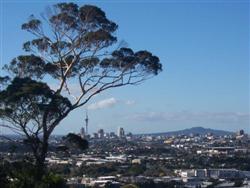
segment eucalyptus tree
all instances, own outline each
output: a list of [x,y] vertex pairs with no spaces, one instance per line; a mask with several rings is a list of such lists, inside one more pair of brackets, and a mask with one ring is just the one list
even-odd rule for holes
[[38,18],[32,15],[26,23],[22,24],[22,29],[28,31],[33,36],[32,40],[28,41],[22,45],[26,55],[20,55],[4,66],[7,76],[5,77],[0,77],[0,117],[7,122],[4,126],[13,130],[13,131],[26,137],[26,141],[32,149],[38,170],[41,171],[45,168],[45,159],[48,149],[48,140],[52,132],[69,113],[85,105],[91,98],[108,89],[120,87],[127,85],[136,85],[158,74],[162,70],[162,66],[158,57],[146,50],[136,51],[120,46],[115,33],[118,27],[116,23],[108,19],[104,11],[97,7],[92,5],[87,5],[79,6],[74,3],[60,3],[54,5]]

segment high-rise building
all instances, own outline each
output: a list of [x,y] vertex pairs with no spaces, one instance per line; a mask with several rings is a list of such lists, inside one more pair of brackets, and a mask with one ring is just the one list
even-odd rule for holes
[[98,132],[98,137],[100,138],[104,138],[104,130],[103,129],[99,129]]
[[118,133],[117,134],[119,138],[124,138],[125,136],[125,132],[123,128],[121,127],[118,128]]
[[244,135],[244,130],[240,130],[238,133],[238,135]]
[[104,137],[108,139],[109,137],[110,139],[110,133],[106,132],[104,135]]
[[116,138],[117,136],[114,132],[110,132],[110,138]]
[[86,129],[85,132],[86,130],[85,134],[88,135],[88,124],[89,120],[87,110],[86,112],[85,125]]
[[98,133],[93,133],[93,138],[96,139],[98,138]]

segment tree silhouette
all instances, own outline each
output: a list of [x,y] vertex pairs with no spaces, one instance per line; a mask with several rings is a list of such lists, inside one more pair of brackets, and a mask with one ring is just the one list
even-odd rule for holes
[[68,134],[64,137],[63,138],[64,143],[65,141],[65,146],[69,149],[71,148],[77,150],[83,151],[87,149],[88,149],[89,145],[88,141],[85,139],[84,139],[80,136],[76,134],[70,133]]
[[[106,17],[105,13],[100,8],[90,5],[79,6],[73,3],[59,3],[50,8],[39,19],[32,15],[27,22],[22,25],[22,29],[31,33],[34,37],[33,39],[24,43],[23,48],[26,53],[15,58],[8,64],[3,67],[9,75],[0,78],[0,117],[8,122],[5,126],[26,137],[26,141],[32,148],[38,169],[41,173],[45,167],[44,163],[48,148],[48,140],[55,127],[71,112],[76,109],[83,106],[93,97],[103,91],[109,89],[129,85],[136,85],[158,74],[162,69],[159,58],[144,50],[135,52],[129,48],[125,48],[120,46],[115,35],[118,25]],[[76,88],[80,91],[75,92]]]

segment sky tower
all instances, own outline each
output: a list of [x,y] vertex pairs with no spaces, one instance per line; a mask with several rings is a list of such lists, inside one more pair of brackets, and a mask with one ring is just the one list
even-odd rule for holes
[[86,116],[85,121],[86,131],[86,135],[88,135],[88,120],[89,122],[88,113],[86,109]]

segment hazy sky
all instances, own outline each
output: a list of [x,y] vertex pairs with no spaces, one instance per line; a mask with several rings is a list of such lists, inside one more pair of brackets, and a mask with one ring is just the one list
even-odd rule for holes
[[[196,126],[201,126],[219,129],[232,130],[246,129],[250,133],[249,113],[249,70],[249,1],[236,0],[232,1],[152,1],[78,1],[78,5],[89,4],[97,5],[106,12],[107,17],[116,22],[119,26],[117,34],[119,40],[125,40],[132,49],[137,50],[147,49],[159,57],[163,66],[163,72],[156,77],[138,86],[130,86],[108,91],[90,101],[89,106],[90,132],[97,131],[100,127],[107,131],[116,131],[119,126],[134,133],[158,132],[181,129]],[[33,36],[19,28],[31,14],[39,16],[47,6],[61,1],[26,1],[0,0],[1,4],[1,40],[0,53],[2,65],[9,62],[13,58],[23,53],[21,44]],[[72,131],[78,132],[84,121],[85,110],[82,108],[70,114],[54,132],[60,134]]]

